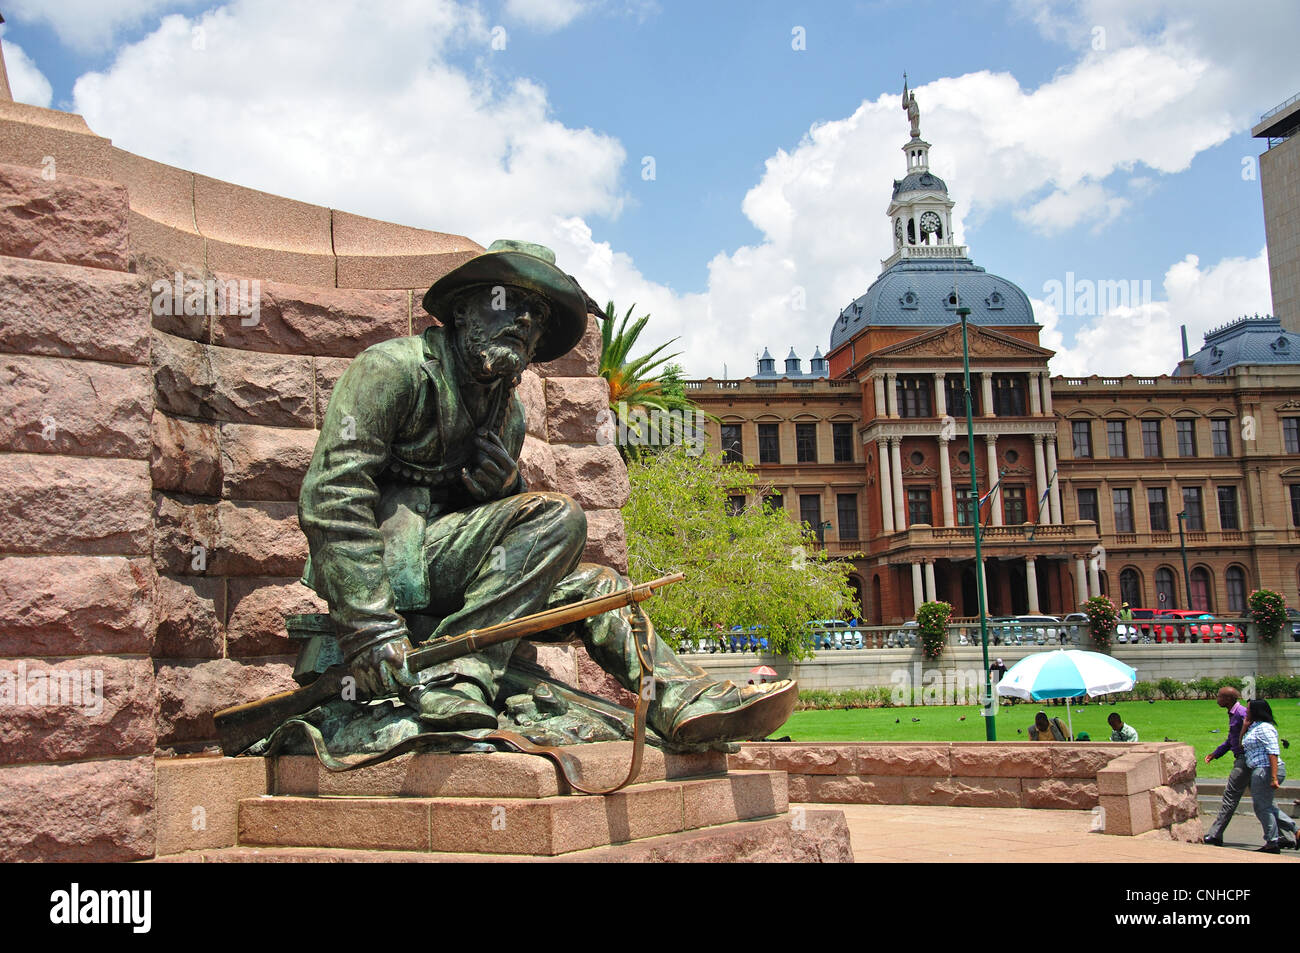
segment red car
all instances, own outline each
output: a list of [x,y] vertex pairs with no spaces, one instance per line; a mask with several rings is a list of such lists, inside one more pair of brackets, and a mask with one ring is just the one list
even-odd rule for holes
[[1163,642],[1185,642],[1194,640],[1208,642],[1239,641],[1244,642],[1245,638],[1231,623],[1219,621],[1211,614],[1196,610],[1161,609],[1157,613],[1158,618],[1177,620],[1180,624],[1167,624],[1156,629],[1163,634]]

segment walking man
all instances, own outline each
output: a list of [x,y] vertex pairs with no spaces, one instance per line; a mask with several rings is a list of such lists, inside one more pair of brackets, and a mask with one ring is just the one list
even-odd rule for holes
[[1240,703],[1240,692],[1229,685],[1219,689],[1217,700],[1219,707],[1228,709],[1229,725],[1228,738],[1204,758],[1206,765],[1230,751],[1234,753],[1234,764],[1228,776],[1219,812],[1203,839],[1206,844],[1221,846],[1223,832],[1233,815],[1243,794],[1250,783],[1251,772],[1247,765],[1241,739],[1246,710]]

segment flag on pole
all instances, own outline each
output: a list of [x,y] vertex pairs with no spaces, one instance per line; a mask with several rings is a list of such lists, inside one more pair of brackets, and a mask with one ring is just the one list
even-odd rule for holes
[[1052,475],[1047,482],[1046,487],[1039,501],[1040,508],[1048,499],[1051,487],[1056,478],[1059,468]]

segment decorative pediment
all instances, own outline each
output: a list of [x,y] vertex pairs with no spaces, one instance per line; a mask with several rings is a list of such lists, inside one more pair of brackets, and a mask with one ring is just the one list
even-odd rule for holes
[[1300,400],[1292,399],[1277,405],[1276,404],[1275,411],[1280,413],[1282,412],[1300,409]]
[[[1035,358],[1046,362],[1055,352],[1020,340],[1011,336],[985,328],[968,325],[968,336],[969,348],[972,358]],[[879,351],[874,357],[907,358],[926,357],[959,358],[962,354],[961,330],[959,325],[952,325],[929,332]]]

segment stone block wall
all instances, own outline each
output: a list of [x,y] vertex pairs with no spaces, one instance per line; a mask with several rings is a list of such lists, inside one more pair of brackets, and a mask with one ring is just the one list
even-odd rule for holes
[[790,802],[999,807],[1098,811],[1104,834],[1134,835],[1160,830],[1174,839],[1196,842],[1202,837],[1196,791],[1196,762],[1192,746],[1178,743],[1024,743],[972,742],[816,744],[818,743],[757,743],[742,744],[740,752],[729,757],[729,768],[743,770],[783,770],[788,772]]
[[[190,819],[158,816],[155,755],[215,750],[213,711],[291,687],[292,651],[282,624],[285,614],[326,609],[298,580],[308,550],[296,518],[296,500],[331,389],[352,357],[375,341],[421,331],[431,320],[418,303],[426,287],[482,248],[468,239],[383,223],[230,185],[124,153],[90,131],[78,116],[0,101],[0,486],[0,859],[121,860],[154,856],[159,831]],[[600,330],[593,318],[581,345],[566,357],[528,371],[520,391],[527,405],[529,433],[522,466],[532,488],[569,492],[589,513],[588,559],[627,568],[621,509],[628,496],[627,474],[616,448],[595,445],[596,415],[607,400],[597,372]],[[155,306],[154,281],[172,282],[181,279],[260,281],[259,320]],[[27,697],[26,685],[73,684],[102,678],[102,709]],[[569,649],[547,648],[579,677],[586,659]]]

